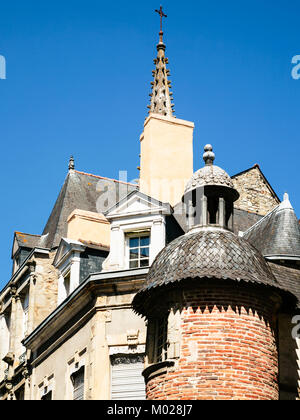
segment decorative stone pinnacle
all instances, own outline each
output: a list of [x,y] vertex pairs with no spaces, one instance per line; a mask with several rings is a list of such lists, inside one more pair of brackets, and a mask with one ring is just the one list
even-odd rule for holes
[[75,157],[71,156],[69,162],[69,167],[68,165],[69,170],[74,170],[75,168],[74,158]]
[[154,11],[160,15],[160,23],[159,42],[157,46],[157,58],[153,61],[156,67],[153,72],[154,82],[151,82],[152,87],[151,100],[151,104],[149,108],[149,114],[159,114],[165,116],[174,117],[174,111],[172,107],[172,101],[169,89],[171,88],[171,84],[168,78],[169,72],[166,66],[168,64],[168,60],[165,56],[165,51],[166,47],[163,41],[162,21],[165,16],[166,19],[167,15],[163,13],[162,5],[159,10]]
[[215,154],[213,152],[213,147],[209,144],[204,147],[204,148],[205,153],[203,155],[203,159],[206,165],[213,165],[213,163],[215,159]]
[[285,192],[283,201],[289,201],[289,195],[290,194],[286,193]]

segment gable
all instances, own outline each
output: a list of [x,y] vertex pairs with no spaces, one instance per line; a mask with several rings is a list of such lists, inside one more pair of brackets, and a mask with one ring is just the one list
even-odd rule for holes
[[85,247],[81,242],[73,240],[70,240],[66,238],[62,238],[58,248],[54,259],[53,264],[55,266],[62,261],[67,254],[68,254],[71,249],[82,251],[86,248]]
[[232,177],[233,182],[241,197],[235,203],[235,208],[264,216],[275,208],[280,202],[278,197],[269,183],[260,169],[259,165],[255,165],[254,167]]
[[165,214],[170,214],[170,204],[162,203],[157,200],[150,197],[140,192],[136,191],[131,193],[126,197],[118,203],[111,209],[106,213],[106,217],[108,218],[125,217],[123,216],[137,215],[161,212]]

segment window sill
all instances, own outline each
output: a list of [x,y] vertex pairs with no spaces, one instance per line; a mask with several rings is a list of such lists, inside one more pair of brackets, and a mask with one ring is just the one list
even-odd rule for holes
[[168,368],[172,367],[176,364],[174,360],[166,360],[166,361],[153,364],[152,364],[145,369],[142,373],[145,379],[146,383],[150,380],[157,376],[162,375],[168,372]]

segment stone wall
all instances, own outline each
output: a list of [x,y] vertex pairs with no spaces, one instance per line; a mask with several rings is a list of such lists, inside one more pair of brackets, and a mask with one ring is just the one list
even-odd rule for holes
[[298,371],[297,348],[297,342],[293,337],[292,330],[294,327],[292,320],[292,316],[289,314],[280,314],[278,318],[278,334],[279,358],[279,373],[280,395],[280,400],[295,400],[298,396],[298,384],[299,378]]
[[35,257],[36,264],[35,279],[32,283],[30,292],[32,297],[30,300],[31,306],[29,309],[29,317],[30,321],[29,332],[33,331],[57,306],[58,282],[58,276],[57,271],[52,264],[55,255],[55,251],[48,255],[37,257]]
[[274,400],[279,399],[278,384],[278,358],[275,335],[272,328],[273,306],[271,299],[262,290],[258,293],[254,288],[246,288],[224,284],[212,288],[200,287],[193,291],[185,292],[181,315],[181,354],[174,367],[168,368],[167,372],[150,379],[147,385],[147,399],[152,400]]
[[240,194],[240,198],[235,204],[236,208],[250,212],[259,214],[264,216],[276,207],[280,202],[265,179],[258,165],[256,165],[249,170],[237,175],[232,178],[235,187]]

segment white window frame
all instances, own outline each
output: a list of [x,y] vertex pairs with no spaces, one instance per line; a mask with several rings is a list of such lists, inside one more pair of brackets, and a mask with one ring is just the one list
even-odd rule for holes
[[[124,232],[125,236],[125,244],[126,242],[125,251],[126,265],[128,269],[141,268],[146,268],[150,266],[151,262],[151,232],[150,228],[148,229],[143,229],[132,232]],[[144,258],[145,260],[148,259],[149,262],[147,266],[141,266],[139,261],[144,260],[140,258],[140,251],[138,258],[134,260],[136,261],[138,261],[138,267],[130,267],[130,262],[133,261],[133,260],[130,259],[130,239],[135,238],[140,238],[142,237],[149,237],[149,245],[143,247],[140,246],[136,249],[147,248],[149,249],[149,254],[148,258]]]

